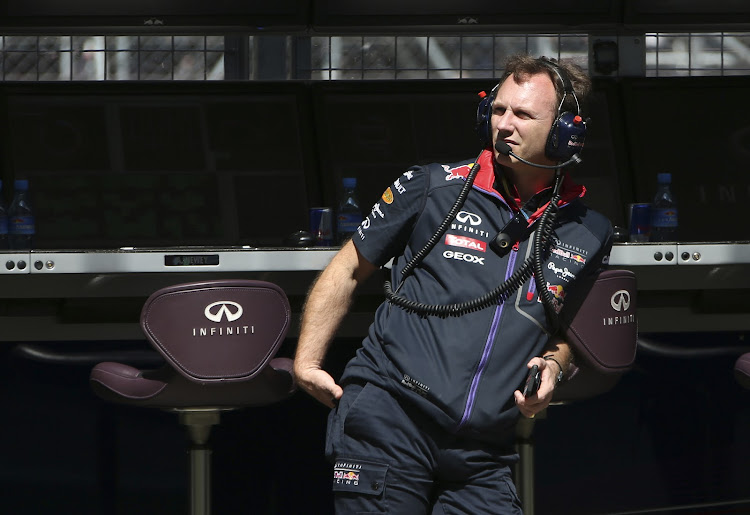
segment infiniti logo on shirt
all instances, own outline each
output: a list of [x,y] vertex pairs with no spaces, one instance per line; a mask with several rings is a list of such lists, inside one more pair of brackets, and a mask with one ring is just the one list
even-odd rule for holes
[[478,226],[482,225],[482,219],[479,215],[466,211],[461,211],[456,215],[454,223],[451,224],[451,229],[455,231],[459,231],[484,237],[489,237],[489,233]]
[[465,223],[468,222],[472,226],[480,225],[482,222],[482,218],[475,214],[465,211],[460,211],[456,216],[456,220],[461,223]]
[[[232,322],[240,318],[243,313],[243,309],[241,305],[235,302],[229,301],[217,301],[205,307],[204,314],[208,320],[218,323],[225,317],[228,322]],[[217,309],[212,309],[218,306],[220,307]]]

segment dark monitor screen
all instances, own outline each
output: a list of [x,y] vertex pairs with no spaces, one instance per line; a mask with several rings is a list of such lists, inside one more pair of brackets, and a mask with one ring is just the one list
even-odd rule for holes
[[623,2],[624,22],[629,25],[652,27],[656,30],[664,31],[668,27],[672,27],[676,25],[711,26],[711,30],[719,30],[716,24],[736,24],[740,26],[747,23],[750,12],[750,3],[736,0],[678,0],[631,0]]
[[198,88],[93,85],[81,87],[29,87],[7,94],[8,125],[5,151],[13,178],[28,178],[37,222],[36,248],[108,248],[126,246],[199,245],[280,245],[290,233],[307,228],[308,205],[319,202],[317,182],[311,160],[311,147],[305,142],[310,118],[304,85],[244,85],[237,87],[205,86]]
[[211,1],[195,0],[70,0],[62,2],[55,0],[0,0],[0,24],[11,26],[75,26],[79,27],[94,26],[129,26],[133,28],[143,27],[150,30],[180,26],[241,25],[253,29],[263,29],[271,26],[305,28],[309,23],[309,3],[305,0],[275,0],[271,2],[252,2],[236,0],[215,0]]
[[[490,91],[494,85],[493,81],[445,80],[438,81],[352,82],[319,84],[314,90],[315,112],[325,116],[316,116],[316,131],[324,183],[329,186],[340,185],[342,177],[357,177],[363,206],[368,209],[380,196],[387,186],[411,165],[435,162],[448,163],[474,158],[482,149],[475,130],[479,91]],[[621,138],[614,136],[620,131],[612,129],[621,123],[616,111],[611,113],[611,107],[619,102],[616,88],[607,83],[598,84],[591,98],[589,115],[591,119],[581,164],[569,169],[573,179],[587,187],[586,204],[606,215],[615,223],[621,223],[623,213],[620,183]],[[323,193],[328,201],[335,206],[335,192],[329,189]]]
[[664,172],[672,173],[672,188],[677,198],[679,218],[679,236],[682,241],[727,241],[750,240],[750,227],[746,222],[746,207],[750,201],[750,176],[746,170],[750,154],[750,122],[746,114],[750,77],[683,77],[627,80],[622,84],[627,115],[627,129],[636,200],[640,202],[650,202],[655,194],[657,173]]
[[491,26],[524,24],[535,25],[579,25],[587,23],[603,23],[616,21],[620,11],[617,2],[609,0],[583,0],[566,4],[555,0],[528,0],[524,2],[506,2],[500,5],[495,0],[467,0],[460,2],[453,0],[422,0],[405,2],[398,0],[381,0],[374,2],[353,2],[349,0],[318,0],[313,5],[313,24],[317,27],[341,27],[343,31],[352,26],[364,28],[371,27],[447,27],[464,30],[479,30],[483,27]]

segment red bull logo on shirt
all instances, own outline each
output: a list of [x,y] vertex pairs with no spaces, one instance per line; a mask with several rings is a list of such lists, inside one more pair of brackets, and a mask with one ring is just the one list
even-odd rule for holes
[[[559,313],[562,308],[566,293],[562,285],[554,285],[547,282],[547,288],[553,297],[554,309],[556,313]],[[537,302],[542,302],[541,296],[537,297]]]
[[548,283],[547,282],[547,287],[548,289],[553,295],[556,299],[564,300],[565,294],[565,293],[564,289],[562,285],[552,285]]
[[360,477],[360,473],[361,465],[354,463],[340,462],[336,462],[334,469],[334,482],[338,484],[357,485]]
[[586,258],[579,254],[568,250],[561,249],[561,248],[554,247],[550,250],[552,254],[568,260],[574,261],[581,264],[586,264]]
[[467,177],[470,171],[471,171],[472,165],[464,165],[454,168],[450,168],[446,165],[441,165],[448,175],[445,178],[446,181],[463,178]]
[[334,471],[334,478],[343,480],[348,481],[359,481],[359,474],[351,471],[346,472],[338,471]]

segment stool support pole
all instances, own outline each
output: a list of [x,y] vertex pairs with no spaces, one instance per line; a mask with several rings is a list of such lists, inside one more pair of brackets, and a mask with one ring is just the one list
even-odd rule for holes
[[190,452],[190,505],[191,515],[210,515],[211,511],[211,477],[210,473],[211,465],[211,450],[204,446],[192,446]]
[[187,428],[190,444],[189,458],[190,462],[190,515],[211,515],[211,450],[208,442],[212,426],[218,424],[220,419],[220,409],[180,409],[179,413],[180,423]]

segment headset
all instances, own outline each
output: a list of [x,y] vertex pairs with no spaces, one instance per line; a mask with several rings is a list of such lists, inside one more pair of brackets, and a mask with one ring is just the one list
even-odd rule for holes
[[[545,154],[549,159],[563,161],[570,159],[581,151],[585,142],[586,130],[586,122],[581,115],[580,105],[571,82],[565,70],[549,59],[542,57],[536,60],[557,76],[563,88],[563,96],[557,109],[557,113],[548,136],[545,148]],[[492,111],[492,105],[501,84],[500,82],[491,91],[488,96],[484,91],[479,94],[482,98],[477,108],[476,131],[484,149],[492,143],[492,129],[491,125]],[[568,95],[572,96],[576,105],[576,114],[562,109]]]

